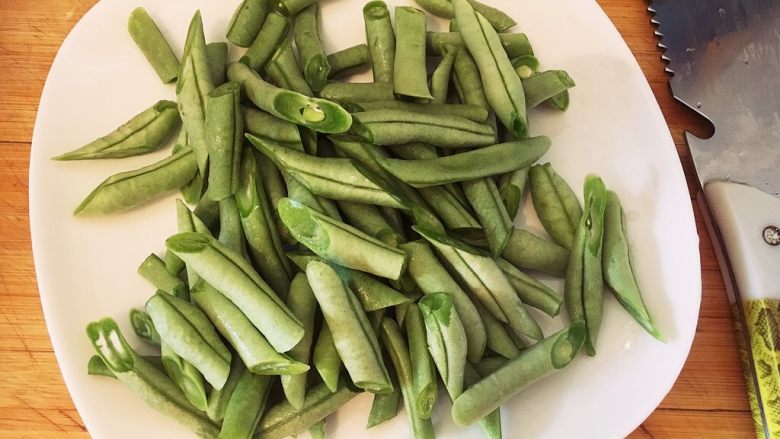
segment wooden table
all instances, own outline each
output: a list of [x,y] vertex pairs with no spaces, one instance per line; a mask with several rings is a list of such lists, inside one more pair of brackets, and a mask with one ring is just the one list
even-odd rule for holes
[[[96,0],[1,0],[0,5],[0,164],[0,438],[84,438],[88,435],[62,381],[47,333],[39,301],[30,246],[27,202],[29,149],[40,93],[55,53],[68,32],[82,15],[94,4]],[[748,438],[754,435],[736,351],[726,296],[711,243],[704,228],[699,209],[695,207],[698,228],[701,239],[703,294],[699,323],[690,356],[675,386],[658,408],[630,437],[635,438]],[[666,117],[685,170],[691,194],[695,194],[697,185],[692,163],[682,136],[683,128],[698,134],[707,134],[707,124],[672,99],[657,43],[645,0],[599,0],[638,60]]]

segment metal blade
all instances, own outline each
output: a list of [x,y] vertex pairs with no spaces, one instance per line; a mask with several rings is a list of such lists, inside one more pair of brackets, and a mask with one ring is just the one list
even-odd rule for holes
[[657,34],[662,38],[659,46],[667,50],[662,58],[669,60],[667,70],[674,74],[670,82],[675,98],[708,118],[716,129],[711,139],[701,140],[687,132],[687,139],[701,184],[714,180],[728,180],[748,184],[776,196],[780,193],[780,0],[654,0],[649,8],[655,15],[653,22],[658,24]]

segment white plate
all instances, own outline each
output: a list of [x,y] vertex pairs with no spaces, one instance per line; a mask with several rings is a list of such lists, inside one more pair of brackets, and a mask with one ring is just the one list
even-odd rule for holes
[[[503,432],[506,438],[623,437],[644,420],[670,390],[688,354],[696,326],[701,291],[698,240],[685,181],[670,134],[646,80],[621,37],[595,2],[588,0],[523,1],[495,0],[495,5],[516,17],[545,67],[567,69],[576,81],[569,112],[535,111],[531,114],[532,133],[550,135],[554,144],[547,158],[578,190],[586,173],[596,172],[621,195],[626,208],[637,273],[647,303],[668,343],[654,341],[623,311],[612,297],[608,297],[596,358],[581,355],[570,367],[522,392],[502,409]],[[57,162],[47,159],[105,134],[160,98],[174,99],[173,85],[162,85],[126,32],[126,20],[133,7],[145,5],[177,49],[182,46],[189,20],[197,7],[202,11],[207,41],[224,40],[224,32],[237,1],[196,0],[103,0],[88,12],[65,40],[53,64],[43,92],[33,138],[30,174],[30,214],[33,248],[42,303],[52,342],[66,383],[85,423],[94,438],[192,437],[186,430],[150,409],[122,385],[109,379],[86,376],[86,361],[93,352],[84,333],[86,323],[104,316],[115,316],[133,345],[141,346],[128,325],[127,310],[142,305],[153,289],[135,273],[137,265],[151,252],[162,252],[164,238],[175,231],[174,195],[128,213],[99,218],[73,218],[70,213],[86,194],[108,175],[147,164],[170,153],[167,149],[149,156],[89,162]],[[325,36],[328,52],[364,41],[360,0],[327,1],[323,8]],[[329,438],[363,437],[371,396],[362,394],[328,420]],[[443,394],[433,419],[438,434],[446,438],[481,437],[477,429],[457,429],[448,418],[449,404]],[[406,417],[401,413],[396,419],[369,431],[376,439],[408,436]],[[538,223],[527,206],[528,227],[539,231]],[[539,318],[547,331],[558,324],[543,317]],[[444,29],[443,23],[429,18],[430,28]]]

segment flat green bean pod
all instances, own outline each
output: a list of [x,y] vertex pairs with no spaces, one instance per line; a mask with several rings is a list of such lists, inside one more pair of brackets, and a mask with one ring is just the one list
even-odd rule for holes
[[240,47],[249,47],[252,43],[260,30],[271,8],[271,2],[268,0],[243,0],[238,6],[231,19],[226,34],[227,40]]
[[228,62],[228,45],[224,42],[213,42],[206,45],[206,52],[212,80],[215,86],[218,86],[224,84],[226,79],[226,69]]
[[136,43],[157,74],[164,83],[169,83],[175,80],[178,76],[179,62],[169,44],[156,24],[146,10],[142,7],[138,7],[131,12],[128,21],[128,32]]
[[575,86],[575,83],[565,70],[549,70],[529,77],[523,80],[523,90],[525,94],[526,106],[529,109],[533,108],[544,102],[549,100]]
[[393,71],[395,60],[395,37],[387,5],[384,1],[378,0],[367,2],[363,8],[363,14],[365,26],[365,32],[371,59],[374,81],[376,83],[386,83],[393,84]]
[[520,297],[523,303],[540,310],[553,317],[558,316],[563,299],[547,286],[530,276],[522,272],[504,259],[499,258],[495,260]]
[[463,182],[461,186],[485,233],[486,239],[492,255],[497,256],[502,253],[513,231],[512,221],[502,201],[494,180],[488,177]]
[[343,363],[336,349],[331,331],[328,327],[326,322],[323,323],[312,353],[312,361],[326,387],[332,392],[336,392],[338,388],[340,373],[343,367]]
[[208,187],[207,196],[216,201],[222,200],[235,194],[238,189],[238,177],[243,141],[243,116],[240,106],[240,85],[236,82],[229,82],[212,90],[207,96],[205,122],[204,126],[209,158]]
[[331,68],[327,78],[332,78],[359,72],[370,65],[368,63],[370,58],[369,47],[365,44],[358,44],[327,55],[327,61]]
[[275,10],[271,10],[267,15],[254,39],[248,49],[240,59],[240,62],[244,64],[254,71],[262,71],[280,44],[288,36],[290,25],[290,19]]
[[396,41],[396,51],[394,61],[393,76],[394,90],[396,94],[411,97],[427,102],[433,98],[428,88],[425,55],[426,21],[424,12],[415,8],[406,6],[396,6],[395,11]]
[[464,373],[466,362],[466,349],[463,342],[466,338],[465,329],[459,317],[451,296],[446,293],[427,294],[419,303],[419,308],[425,323],[427,342],[432,357],[451,399],[455,400],[462,392],[464,385]]
[[[498,33],[499,39],[504,50],[510,59],[534,54],[532,47],[529,42],[528,37],[523,33]],[[428,31],[426,38],[426,50],[429,55],[443,55],[443,49],[446,45],[450,45],[458,47],[466,47],[459,32],[440,32]]]
[[569,258],[569,251],[565,248],[522,229],[514,229],[501,255],[505,259],[517,267],[539,271],[549,275],[562,278],[565,276]]
[[529,172],[530,187],[533,204],[542,225],[555,242],[568,249],[572,248],[574,237],[582,216],[582,209],[576,194],[563,178],[557,174],[549,163],[532,166]]
[[476,122],[485,122],[488,117],[488,111],[483,107],[477,105],[463,104],[433,103],[421,104],[421,103],[392,100],[386,101],[376,101],[352,104],[352,107],[361,111],[388,110],[396,110],[408,112],[424,113],[438,115],[449,115],[463,117]]
[[251,439],[264,412],[269,395],[274,382],[272,377],[268,376],[257,375],[248,370],[244,370],[229,400],[226,410],[220,433],[217,439]]
[[[310,0],[310,5],[302,9],[294,18],[293,34],[303,69],[303,74],[312,90],[316,92],[322,89],[327,82],[328,76],[330,71],[330,67],[319,36],[318,27],[318,15],[319,9],[316,1]],[[284,0],[279,3],[284,5]]]
[[154,151],[162,147],[179,125],[180,121],[176,103],[166,100],[162,100],[137,115],[115,130],[108,134],[77,149],[53,158],[55,160],[76,160],[114,158],[120,158],[144,154]]
[[[295,360],[304,364],[308,364],[311,356],[314,337],[315,314],[317,309],[317,301],[304,273],[298,273],[292,280],[286,300],[287,305],[303,324],[305,333],[300,342],[289,351],[288,355]],[[280,380],[286,398],[294,408],[301,409],[304,403],[307,379],[307,372],[294,375],[283,375]]]
[[[422,308],[411,302],[408,307],[403,320],[406,332],[412,369],[413,393],[414,391],[413,401],[416,405],[419,416],[426,419],[431,417],[438,393],[436,373],[434,367],[432,355],[441,355],[440,344],[432,345],[427,339],[426,324],[423,320]],[[465,364],[465,348],[462,344],[465,340],[465,334],[461,334],[458,349],[463,355],[463,361]],[[446,379],[445,385],[451,384]]]
[[514,219],[517,215],[520,209],[526,190],[529,171],[529,167],[525,167],[503,175],[498,180],[497,185],[499,193],[508,213],[509,217]]
[[152,164],[139,169],[116,174],[107,178],[87,196],[75,210],[74,215],[91,215],[115,213],[123,211],[150,201],[164,194],[175,190],[187,184],[193,177],[197,171],[197,164],[192,149],[186,148],[178,153]]
[[641,326],[656,339],[663,341],[663,337],[657,328],[642,299],[633,270],[629,241],[627,235],[625,215],[618,196],[615,192],[610,190],[607,194],[604,228],[602,264],[605,282],[618,301]]
[[394,99],[393,88],[392,83],[381,82],[367,83],[330,82],[323,87],[318,94],[322,98],[341,103],[361,103],[379,101],[389,101]]

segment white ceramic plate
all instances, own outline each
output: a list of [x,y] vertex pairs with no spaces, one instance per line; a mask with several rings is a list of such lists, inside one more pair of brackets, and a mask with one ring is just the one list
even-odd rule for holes
[[[688,354],[696,324],[701,292],[698,242],[688,192],[675,148],[659,108],[634,58],[612,24],[593,0],[512,1],[494,0],[494,4],[514,16],[528,35],[544,67],[567,69],[577,82],[568,112],[534,111],[530,117],[533,134],[547,134],[554,142],[547,158],[578,190],[587,172],[596,172],[621,195],[626,208],[637,273],[647,303],[668,343],[657,342],[642,331],[612,298],[608,297],[596,358],[581,356],[563,371],[532,386],[502,408],[503,431],[506,438],[623,437],[644,420],[670,390]],[[173,85],[162,85],[126,32],[126,20],[133,7],[145,5],[177,49],[182,46],[188,23],[196,7],[201,9],[208,41],[224,40],[224,32],[238,0],[104,0],[87,13],[65,40],[53,64],[43,92],[33,138],[30,175],[30,217],[35,262],[43,308],[56,355],[70,393],[88,429],[95,438],[192,437],[186,430],[150,409],[122,385],[109,379],[86,376],[86,361],[93,352],[84,333],[86,323],[104,316],[116,317],[133,345],[141,346],[128,325],[127,310],[142,305],[153,289],[135,273],[138,265],[150,252],[162,252],[164,238],[175,232],[174,195],[126,213],[101,218],[75,219],[70,213],[86,194],[108,175],[147,164],[169,154],[167,149],[149,156],[89,162],[56,162],[48,159],[105,134],[160,98],[174,99]],[[323,3],[324,33],[328,52],[365,41],[359,0],[342,0]],[[372,398],[363,394],[328,419],[328,438],[367,437],[364,426]],[[445,438],[481,437],[477,429],[457,429],[449,419],[449,403],[443,394],[433,419],[438,435]],[[373,438],[395,438],[409,435],[404,414],[370,431]],[[541,231],[531,209],[526,205],[527,228]],[[539,317],[547,333],[560,323]],[[431,18],[428,28],[443,29],[445,24]]]

